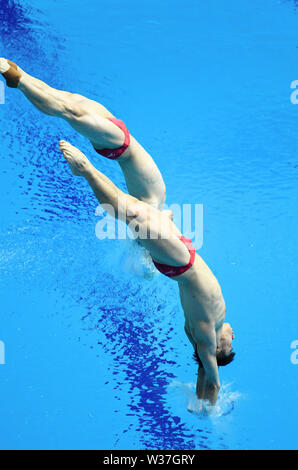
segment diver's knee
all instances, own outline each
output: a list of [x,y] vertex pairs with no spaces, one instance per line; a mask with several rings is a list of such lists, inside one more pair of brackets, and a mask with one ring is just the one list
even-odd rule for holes
[[162,189],[159,192],[157,196],[157,194],[153,197],[151,198],[150,202],[148,202],[151,206],[159,210],[163,210],[164,205],[166,200],[166,191],[165,184]]
[[163,210],[163,212],[162,210],[163,214],[167,216],[167,218],[168,216],[171,221],[175,220],[174,219],[173,211],[171,210]]
[[166,198],[166,187],[164,183],[163,182],[163,187],[161,193],[160,202],[160,206],[163,206],[165,204]]
[[63,117],[70,120],[75,120],[81,118],[85,113],[85,112],[81,106],[80,107],[79,101],[77,98],[78,95],[74,94],[68,94],[70,95],[64,98],[63,98],[61,102],[62,112]]

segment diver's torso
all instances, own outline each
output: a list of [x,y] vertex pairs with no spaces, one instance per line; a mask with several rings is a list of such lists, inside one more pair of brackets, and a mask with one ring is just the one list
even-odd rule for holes
[[178,282],[179,286],[181,301],[185,316],[186,325],[194,338],[195,342],[200,341],[200,321],[214,326],[218,344],[225,317],[225,303],[220,286],[215,276],[200,256],[196,254],[196,259],[194,264],[187,272],[176,278]]

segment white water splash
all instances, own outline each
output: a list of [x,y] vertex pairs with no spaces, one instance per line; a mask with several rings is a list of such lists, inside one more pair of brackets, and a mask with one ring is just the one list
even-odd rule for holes
[[231,390],[231,384],[222,384],[221,387],[216,405],[212,406],[204,400],[199,400],[195,394],[196,386],[194,383],[183,383],[178,381],[174,381],[168,386],[175,389],[186,398],[186,406],[188,411],[201,417],[219,417],[229,415],[233,411],[235,406],[241,395],[239,392]]
[[144,279],[150,280],[155,277],[158,273],[153,263],[150,255],[148,251],[137,242],[134,240],[127,239],[124,244],[123,249],[121,256],[120,265],[123,271],[141,278],[146,278]]

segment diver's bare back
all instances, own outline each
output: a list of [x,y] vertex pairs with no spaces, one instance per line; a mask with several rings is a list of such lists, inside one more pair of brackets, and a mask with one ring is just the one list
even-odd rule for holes
[[202,328],[203,325],[207,325],[215,330],[218,344],[221,330],[225,317],[225,303],[220,286],[216,278],[208,266],[200,256],[196,254],[195,262],[191,268],[185,273],[174,279],[178,280],[181,302],[185,316],[185,326],[189,333],[193,344],[195,345],[204,340],[204,334],[205,328]]

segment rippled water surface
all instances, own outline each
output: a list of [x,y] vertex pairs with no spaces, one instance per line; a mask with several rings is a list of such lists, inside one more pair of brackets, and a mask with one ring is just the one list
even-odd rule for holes
[[297,365],[291,364],[291,342],[298,338],[297,313],[297,130],[298,108],[290,102],[290,83],[298,78],[298,14],[296,1],[261,0],[239,1],[202,0],[144,1],[90,0],[84,5],[77,0],[16,2],[0,0],[0,55],[11,58],[27,71],[58,88],[78,92],[105,104],[121,119],[157,161],[166,181],[168,203],[204,203],[204,244],[200,252],[220,280],[227,305],[227,319],[236,331],[234,363],[220,371],[223,385],[217,413],[206,419],[188,411],[195,404],[193,387],[197,371],[183,329],[183,315],[178,299],[177,286],[161,275],[148,282],[121,269],[129,248],[123,241],[99,241],[95,235],[97,204],[86,183],[73,177],[58,151],[57,144],[60,137],[80,147],[107,176],[124,189],[124,180],[117,165],[98,157],[86,140],[61,121],[38,113],[17,90],[6,90],[5,105],[0,105],[1,151],[0,191],[1,211],[0,240],[0,340],[5,343],[6,364],[1,366],[0,448],[186,449],[297,448]]

